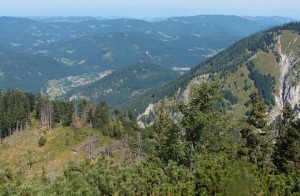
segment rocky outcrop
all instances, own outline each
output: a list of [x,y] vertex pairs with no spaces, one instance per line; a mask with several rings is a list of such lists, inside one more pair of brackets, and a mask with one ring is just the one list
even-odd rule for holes
[[182,98],[185,103],[188,102],[192,86],[195,85],[200,85],[205,82],[206,82],[209,76],[209,74],[203,74],[205,75],[201,75],[197,77],[196,77],[190,81],[187,87],[183,92],[182,94]]
[[[205,74],[194,78],[190,81],[187,87],[183,91],[180,89],[178,89],[177,94],[175,98],[172,102],[175,104],[177,102],[182,102],[187,103],[189,99],[191,89],[193,85],[200,85],[205,82],[206,82],[209,76],[209,74]],[[154,124],[154,119],[149,119],[150,114],[154,114],[158,111],[155,111],[155,108],[159,108],[159,105],[162,103],[158,102],[160,103],[150,104],[149,104],[144,113],[140,114],[137,118],[138,126],[141,128],[145,128],[150,126]],[[176,121],[176,117],[173,118],[174,122]],[[145,123],[145,121],[150,121],[150,123]]]
[[147,118],[153,111],[154,113],[154,104],[150,103],[146,109],[144,113],[140,114],[137,118],[137,122],[139,127],[142,128],[146,128],[146,127],[151,125],[154,123],[152,122],[148,124],[145,124],[142,119],[145,118]]
[[295,69],[296,64],[299,62],[299,57],[295,54],[293,50],[291,50],[283,52],[280,36],[278,39],[277,51],[280,56],[280,60],[279,64],[280,70],[280,76],[279,80],[277,84],[278,84],[279,93],[275,96],[276,105],[272,110],[269,115],[269,122],[273,121],[279,115],[280,115],[283,108],[283,104],[287,101],[291,104],[292,108],[296,107],[300,102],[300,83],[296,81],[296,79],[298,75],[297,71]]

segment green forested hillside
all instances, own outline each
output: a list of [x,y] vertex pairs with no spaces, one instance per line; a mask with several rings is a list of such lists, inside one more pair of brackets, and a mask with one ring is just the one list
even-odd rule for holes
[[0,50],[0,88],[2,89],[13,88],[17,88],[32,92],[36,92],[46,85],[49,80],[57,78],[64,77],[75,74],[79,73],[79,69],[70,67],[62,63],[56,61],[48,57],[40,56],[41,55],[24,54],[13,52],[14,51]]
[[126,66],[121,69],[115,71],[111,74],[96,82],[90,84],[75,88],[70,91],[65,95],[63,95],[65,99],[71,98],[72,97],[76,99],[85,98],[95,101],[105,101],[113,106],[119,105],[141,94],[147,90],[161,86],[174,79],[180,75],[180,74],[170,69],[165,68],[159,65],[153,64],[140,63]]
[[[226,50],[221,52],[203,63],[202,63],[177,79],[159,88],[150,91],[123,104],[123,107],[132,107],[141,111],[146,108],[149,103],[153,102],[154,95],[158,101],[166,97],[173,97],[179,90],[184,91],[192,79],[205,74],[209,74],[208,81],[218,81],[221,85],[221,91],[230,91],[237,99],[239,107],[244,106],[238,113],[246,112],[244,104],[249,95],[252,90],[257,89],[266,104],[271,108],[275,105],[275,96],[279,96],[279,91],[283,91],[283,82],[280,76],[282,67],[286,66],[286,56],[292,55],[294,59],[292,65],[294,70],[298,70],[298,61],[299,55],[297,48],[300,46],[298,40],[300,23],[291,23],[252,35],[234,44]],[[298,77],[289,72],[286,77],[292,76],[292,80]]]
[[58,43],[47,51],[47,55],[52,56],[61,61],[74,66],[80,66],[84,68],[94,69],[97,68],[101,70],[113,69],[121,67],[127,64],[133,64],[138,62],[153,63],[162,65],[169,68],[176,67],[192,67],[205,60],[232,44],[238,38],[224,33],[221,40],[220,35],[214,36],[181,35],[173,36],[161,35],[151,31],[147,33],[125,32],[112,32],[105,35],[101,34],[91,36],[87,36],[74,40]]

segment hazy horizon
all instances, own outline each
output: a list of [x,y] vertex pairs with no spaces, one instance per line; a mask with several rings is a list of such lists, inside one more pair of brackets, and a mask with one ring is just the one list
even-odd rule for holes
[[169,17],[176,16],[205,15],[205,14],[214,15],[228,15],[251,16],[275,16],[288,17],[296,19],[300,19],[300,2],[297,0],[288,0],[284,1],[274,0],[272,1],[268,0],[264,1],[254,0],[250,2],[242,2],[238,0],[225,0],[221,2],[217,0],[210,0],[209,2],[190,0],[181,1],[179,0],[153,0],[149,2],[142,0],[129,0],[125,1],[115,0],[106,1],[102,0],[74,0],[71,2],[67,0],[37,1],[39,0],[9,0],[11,1],[1,3],[0,12],[0,16],[19,16],[23,17],[46,16],[87,16],[118,17],[147,18]]

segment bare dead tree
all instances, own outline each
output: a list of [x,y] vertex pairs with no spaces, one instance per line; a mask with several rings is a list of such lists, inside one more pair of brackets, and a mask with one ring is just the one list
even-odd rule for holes
[[92,161],[93,159],[94,161],[94,155],[93,157],[94,153],[94,142],[90,142],[92,143],[89,143],[86,147],[87,156],[88,160]]
[[49,119],[48,124],[48,128],[50,131],[53,125],[53,102],[51,101],[49,101],[48,106],[48,119]]
[[141,134],[138,134],[138,138],[139,138],[137,143],[138,149],[136,150],[140,153],[138,153],[132,150],[129,144],[129,138],[127,134],[126,134],[119,140],[113,141],[106,145],[98,149],[95,149],[95,143],[100,139],[91,137],[88,138],[83,142],[75,148],[71,150],[75,153],[85,150],[87,154],[87,159],[91,161],[96,160],[101,154],[105,154],[108,157],[113,157],[113,155],[116,155],[121,164],[128,166],[134,163],[136,155],[137,153],[139,157],[141,159],[143,153],[142,148],[142,143]]
[[49,130],[53,127],[53,103],[49,98],[47,95],[46,97],[44,97],[42,102],[40,114],[41,119],[41,128],[45,128]]
[[140,163],[143,151],[142,153],[142,143],[141,134],[138,130],[137,135],[137,147],[136,149],[137,153],[136,151],[137,155],[137,162]]
[[82,126],[86,124],[88,122],[89,118],[89,114],[95,106],[93,106],[93,104],[88,103],[84,108],[83,113],[80,119],[80,122]]
[[87,124],[90,119],[90,114],[92,114],[92,116],[95,111],[96,106],[94,104],[88,103],[84,108],[82,113],[80,117],[76,114],[78,113],[73,113],[72,118],[72,123],[76,128],[80,128],[85,125]]
[[81,128],[82,127],[80,121],[80,120],[77,114],[74,112],[72,115],[72,125],[76,128]]
[[82,143],[75,148],[74,148],[71,150],[75,153],[77,153],[81,151],[85,150],[87,154],[87,159],[91,161],[96,159],[98,155],[97,151],[94,150],[94,146],[96,142],[100,140],[100,138],[89,137],[88,139],[87,139]]

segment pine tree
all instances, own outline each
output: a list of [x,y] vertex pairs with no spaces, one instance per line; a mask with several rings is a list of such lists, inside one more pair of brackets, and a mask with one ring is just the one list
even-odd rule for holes
[[266,119],[266,108],[259,95],[257,91],[254,91],[250,97],[250,101],[248,103],[250,106],[250,114],[248,118],[247,119],[248,124],[252,125],[258,129],[260,129],[266,127],[267,122]]
[[104,102],[101,102],[101,103],[97,105],[95,112],[95,117],[94,115],[92,122],[93,120],[93,127],[98,128],[102,128],[106,125],[108,124],[109,120],[109,109],[108,105]]
[[289,102],[285,102],[283,108],[282,112],[283,122],[283,126],[284,126],[288,127],[290,124],[291,123],[294,121],[296,115],[295,114],[293,110],[292,109],[291,104],[290,106]]
[[220,95],[218,92],[218,85],[215,83],[205,83],[199,86],[193,86],[188,104],[183,104],[179,106],[181,115],[182,113],[181,125],[183,126],[185,133],[185,143],[187,151],[187,155],[190,169],[191,171],[193,168],[192,157],[197,153],[203,151],[210,142],[203,140],[203,138],[209,139],[205,135],[214,130],[210,129],[210,127],[218,118],[218,112],[215,107],[216,103],[221,99]]
[[238,152],[240,156],[247,157],[251,161],[261,166],[269,164],[271,157],[271,147],[270,128],[267,124],[266,116],[267,116],[266,108],[257,91],[255,91],[250,95],[250,99],[247,104],[250,109],[250,114],[246,120],[245,119],[246,123],[242,125],[241,133],[242,139],[240,148]]
[[72,123],[72,117],[75,111],[75,109],[74,104],[75,103],[67,101],[69,102],[61,102],[60,110],[64,112],[61,115],[61,122],[63,126],[70,126]]
[[172,121],[170,114],[168,114],[165,108],[163,107],[162,106],[158,115],[158,118],[155,123],[155,128],[154,128],[158,134],[158,138],[157,139],[158,143],[157,148],[158,157],[165,162],[174,161],[182,164],[184,161],[185,155],[183,141],[183,134],[179,126],[173,122]]
[[287,172],[300,171],[300,119],[295,120],[295,112],[293,112],[291,107],[289,103],[285,103],[282,111],[283,121],[282,125],[278,127],[280,127],[279,133],[276,141],[274,154],[273,157],[273,162],[274,164],[280,172]]

